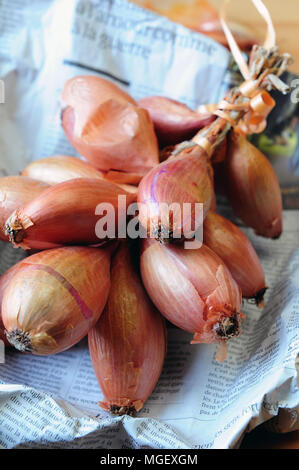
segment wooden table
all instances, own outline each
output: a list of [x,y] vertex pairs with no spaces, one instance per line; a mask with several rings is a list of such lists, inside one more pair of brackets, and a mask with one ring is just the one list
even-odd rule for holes
[[[283,52],[289,52],[294,57],[295,61],[294,65],[289,69],[299,74],[299,0],[263,0],[269,10],[277,33],[277,43]],[[236,21],[251,28],[262,41],[265,36],[265,22],[259,14],[250,0],[232,0],[228,10],[228,16],[229,20]],[[223,0],[209,0],[217,9],[223,4]]]

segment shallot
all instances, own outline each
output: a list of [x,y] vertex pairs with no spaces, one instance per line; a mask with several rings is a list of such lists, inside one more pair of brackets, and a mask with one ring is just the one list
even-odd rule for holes
[[143,241],[141,259],[141,272],[144,285],[151,299],[159,310],[167,319],[180,328],[194,334],[192,343],[218,343],[223,345],[231,338],[239,335],[241,322],[243,315],[240,311],[242,298],[240,287],[236,283],[227,267],[217,254],[204,245],[200,249],[186,250],[181,246],[175,245],[163,245],[154,240],[147,239]]
[[[51,185],[55,185],[72,179],[81,178],[91,178],[99,180],[105,179],[113,182],[113,176],[109,177],[109,173],[98,170],[87,162],[76,157],[61,155],[57,155],[37,160],[31,163],[22,171],[22,175]],[[135,186],[127,184],[117,184],[128,192],[137,193],[137,189]],[[123,178],[123,183],[131,182],[129,175],[127,178]]]
[[[203,149],[196,145],[192,147],[182,150],[177,157],[171,157],[148,173],[142,180],[138,188],[138,195],[139,217],[140,222],[147,232],[157,239],[164,241],[175,238],[189,238],[197,230],[199,223],[205,216],[210,209],[214,195],[213,186],[212,167]],[[189,213],[184,215],[184,209],[188,209]]]
[[131,258],[129,250],[126,244],[122,244],[115,256],[112,263],[111,278],[111,288],[106,306],[102,316],[96,325],[89,333],[89,348],[95,372],[104,396],[104,401],[100,403],[101,407],[117,415],[130,414],[140,410],[154,389],[162,371],[166,350],[166,336],[165,321],[148,298]]
[[11,345],[10,344],[7,339],[5,333],[5,329],[2,320],[2,302],[5,291],[7,288],[12,278],[16,272],[18,268],[20,263],[17,263],[17,264],[13,266],[4,273],[0,278],[0,340],[4,341],[5,346]]
[[131,173],[138,175],[139,179],[159,162],[158,145],[152,121],[147,111],[137,106],[134,100],[116,85],[103,78],[92,76],[77,76],[66,82],[62,97],[67,106],[62,113],[62,125],[68,139],[78,152],[98,169],[105,171],[114,171]]
[[[129,205],[136,200],[136,194],[127,192],[118,186],[108,181],[84,178],[70,180],[51,187],[31,202],[15,211],[6,222],[6,231],[12,243],[25,249],[47,249],[63,245],[94,244],[106,238],[117,238],[119,225],[125,225],[127,216],[126,210]],[[123,212],[119,210],[119,199],[121,195],[124,200]],[[102,230],[97,230],[98,225],[103,218]],[[106,223],[108,227],[107,231],[103,229]]]
[[138,102],[139,106],[147,110],[152,118],[159,143],[161,147],[177,144],[194,136],[198,130],[210,124],[216,117],[209,113],[203,114],[194,111],[184,104],[170,98],[159,96],[150,96],[139,100]]
[[263,299],[266,289],[265,277],[263,269],[255,250],[251,243],[241,230],[231,222],[223,217],[210,211],[204,221],[203,230],[203,242],[218,255],[226,264],[235,280],[241,288],[243,297],[248,298],[254,298],[257,304],[263,306]]
[[278,178],[269,160],[252,144],[243,136],[232,131],[229,138],[228,153],[225,162],[225,185],[227,194],[230,202],[235,212],[245,224],[253,228],[257,235],[269,238],[277,238],[281,235],[282,229],[282,198]]
[[2,305],[2,318],[8,341],[16,348],[23,352],[28,352],[39,355],[55,354],[71,347],[83,338],[100,317],[106,302],[110,286],[110,263],[111,249],[104,249],[84,247],[64,247],[56,249],[43,251],[27,258],[20,262],[17,269],[5,290]]

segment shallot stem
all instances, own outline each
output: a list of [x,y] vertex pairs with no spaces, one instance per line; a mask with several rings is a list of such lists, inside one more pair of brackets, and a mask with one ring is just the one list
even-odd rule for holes
[[[260,46],[254,46],[251,53],[250,60],[250,66],[251,80],[256,82],[256,87],[260,90],[265,89],[269,91],[276,89],[285,94],[290,91],[288,86],[279,78],[281,75],[293,61],[292,57],[287,53],[280,55],[276,46],[268,50]],[[200,137],[206,138],[214,150],[223,140],[232,127],[232,121],[237,124],[248,112],[248,108],[241,109],[237,109],[226,110],[228,120],[222,117],[218,117],[212,124],[199,131],[193,139],[194,143]],[[239,87],[236,87],[229,91],[226,100],[230,105],[246,104],[250,99],[242,94]]]

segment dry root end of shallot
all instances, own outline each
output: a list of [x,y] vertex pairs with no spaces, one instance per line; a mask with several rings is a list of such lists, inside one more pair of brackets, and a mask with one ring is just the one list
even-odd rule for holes
[[113,415],[120,416],[127,415],[133,417],[134,417],[137,411],[136,411],[135,407],[125,406],[121,406],[111,405],[109,409],[109,410]]
[[215,340],[212,342],[221,343],[226,342],[232,338],[240,335],[241,330],[240,326],[241,320],[244,316],[243,314],[236,311],[230,313],[225,311],[221,312],[217,311],[217,308],[210,308],[210,313],[212,316],[210,319],[208,318],[204,327],[202,330],[195,333],[191,344],[211,343],[211,334]]
[[240,333],[240,326],[237,313],[229,317],[226,316],[214,325],[213,330],[214,330],[217,337],[223,340],[227,340],[234,337],[238,336]]
[[45,332],[39,333],[32,335],[19,329],[15,329],[9,332],[5,331],[8,342],[18,350],[24,353],[34,353],[36,349],[36,345],[38,350],[43,350],[44,353],[47,353],[48,349],[51,353],[53,347],[57,347],[57,344],[55,340]]
[[248,299],[252,301],[249,303],[254,303],[259,309],[263,309],[265,306],[265,302],[264,298],[265,294],[268,289],[268,287],[265,287],[258,292],[254,298],[250,299]]

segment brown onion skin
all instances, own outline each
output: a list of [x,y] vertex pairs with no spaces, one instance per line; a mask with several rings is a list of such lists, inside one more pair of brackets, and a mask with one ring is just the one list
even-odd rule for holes
[[51,187],[38,197],[12,214],[6,224],[6,229],[10,233],[11,239],[15,246],[20,246],[26,249],[45,249],[54,248],[61,245],[94,244],[99,242],[95,229],[97,223],[101,217],[95,214],[95,209],[99,203],[111,203],[115,209],[115,217],[116,237],[118,224],[118,195],[125,195],[127,206],[136,200],[136,194],[126,192],[118,186],[110,182],[86,178],[78,178],[61,183]]
[[194,111],[184,104],[170,98],[159,96],[151,96],[140,99],[137,104],[148,111],[154,124],[160,147],[177,144],[185,140],[191,139],[197,131],[211,123],[216,118],[211,113],[201,114]]
[[226,264],[235,280],[241,288],[243,297],[248,298],[259,298],[266,289],[266,285],[264,272],[255,250],[251,243],[241,230],[232,223],[223,217],[210,211],[204,221],[203,230],[203,242],[220,257]]
[[39,355],[46,355],[55,354],[70,348],[84,337],[100,317],[106,302],[110,286],[110,249],[103,249],[84,247],[64,247],[56,249],[43,251],[27,258],[18,264],[18,268],[5,291],[2,304],[2,317],[8,339],[12,345],[24,352],[29,352]]
[[[213,170],[208,160],[207,155],[198,145],[183,151],[178,156],[172,157],[162,163],[148,173],[142,180],[138,188],[138,194],[139,218],[140,222],[149,235],[151,231],[151,225],[155,226],[153,234],[157,233],[155,238],[163,240],[163,236],[164,230],[169,230],[171,235],[174,230],[180,231],[183,237],[189,238],[194,232],[194,227],[198,228],[196,225],[195,203],[199,203],[203,204],[203,219],[210,209],[214,195],[213,186]],[[188,228],[183,216],[181,223],[176,225],[170,220],[169,225],[163,225],[163,211],[160,206],[161,202],[170,205],[177,202],[180,206],[180,213],[183,214],[183,203],[191,203],[191,224]],[[158,226],[155,222],[155,218],[159,221]],[[150,207],[152,207],[152,211],[150,214]]]
[[67,106],[62,113],[62,126],[67,137],[76,150],[94,166],[99,169],[105,171],[113,170],[137,174],[141,177],[159,162],[158,144],[152,121],[147,111],[138,107],[132,98],[107,80],[92,76],[82,76],[73,78],[66,83],[63,92],[62,97]]
[[165,321],[148,298],[138,274],[133,266],[127,245],[123,243],[113,259],[111,274],[111,288],[107,304],[102,316],[95,326],[89,333],[89,350],[96,375],[104,396],[104,401],[100,403],[101,407],[115,414],[131,414],[141,409],[155,387],[161,373],[166,353],[166,334]]
[[5,233],[5,223],[7,219],[12,213],[14,211],[23,205],[29,202],[46,190],[49,186],[46,184],[24,176],[9,176],[0,178],[0,240],[9,241],[8,237]]
[[225,161],[225,185],[228,198],[235,212],[245,224],[253,228],[256,234],[268,238],[278,238],[282,232],[282,198],[278,178],[269,160],[253,145],[243,136],[232,131],[229,138],[227,157]]
[[[142,242],[142,251],[140,263],[143,282],[148,294],[160,312],[172,323],[182,329],[194,334],[193,343],[219,343],[239,334],[242,315],[240,311],[242,298],[240,289],[223,262],[214,252],[204,245],[200,249],[188,250],[176,245],[163,245],[154,240],[146,239]],[[227,321],[230,326],[230,331],[223,333]]]

